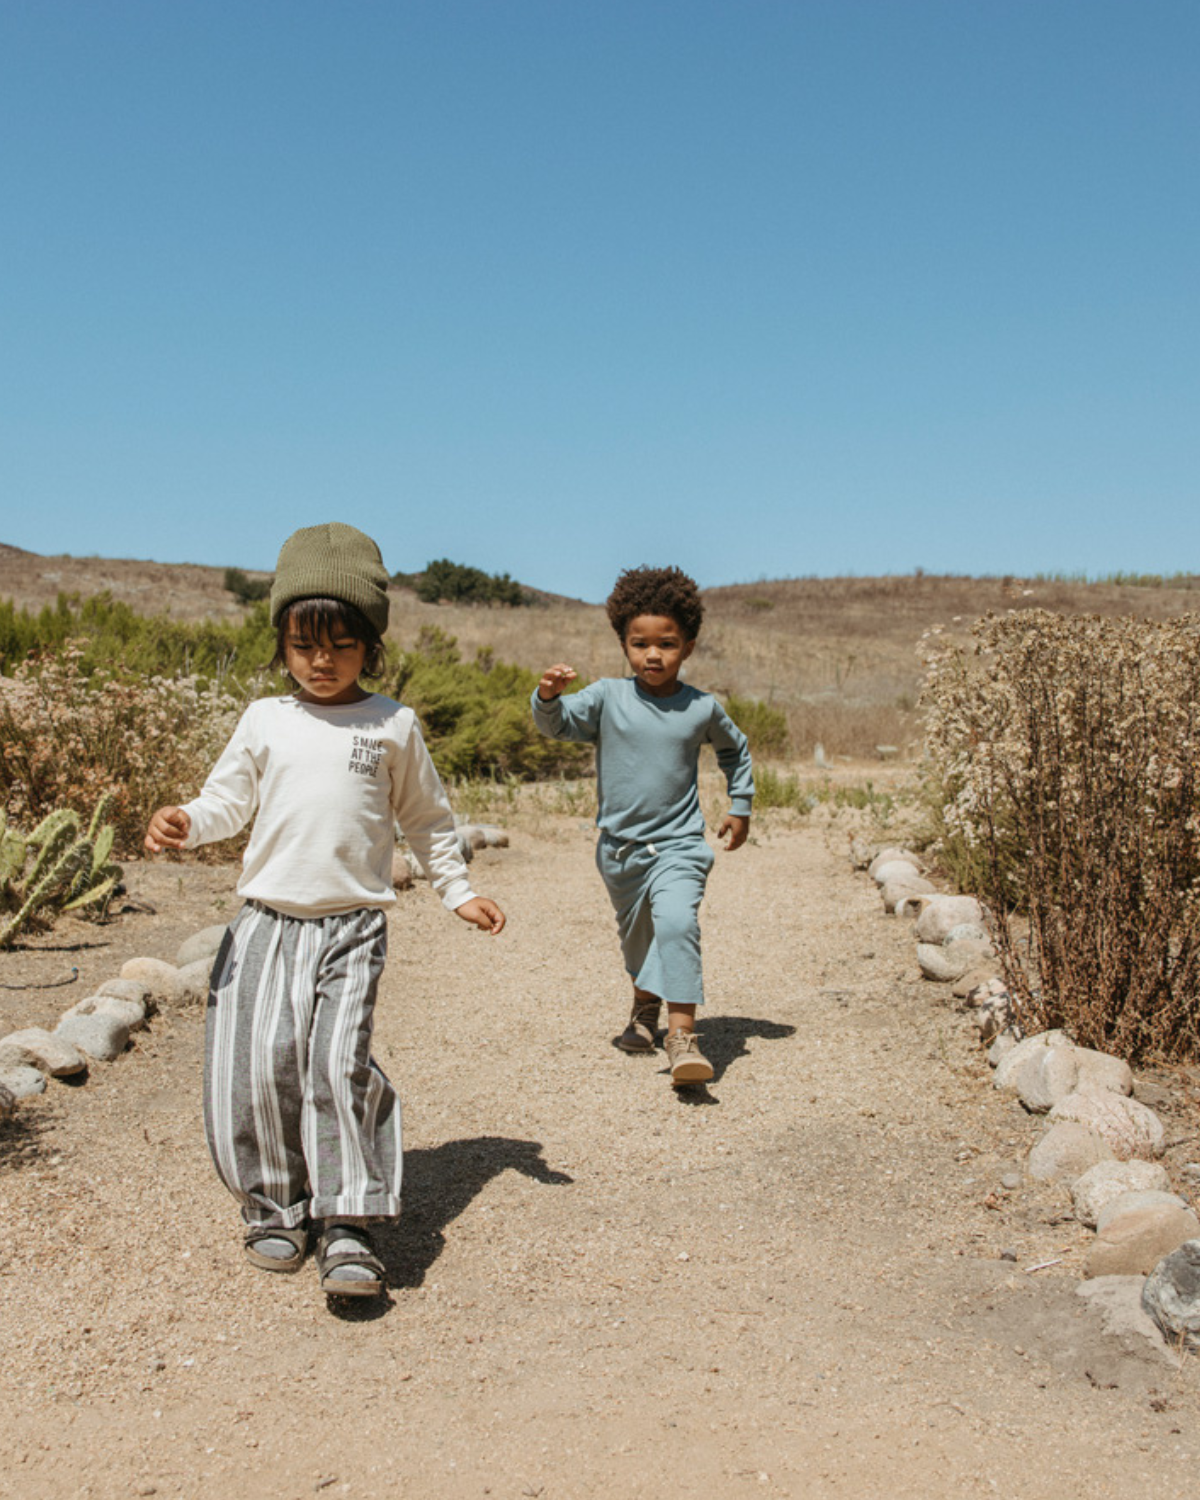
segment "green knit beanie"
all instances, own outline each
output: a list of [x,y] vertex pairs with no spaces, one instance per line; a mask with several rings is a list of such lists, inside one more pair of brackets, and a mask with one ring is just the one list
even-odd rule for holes
[[270,620],[276,626],[284,609],[297,600],[307,598],[331,598],[355,606],[382,636],[387,628],[389,606],[387,587],[389,580],[376,542],[349,524],[334,522],[300,529],[287,539],[281,548],[270,597]]

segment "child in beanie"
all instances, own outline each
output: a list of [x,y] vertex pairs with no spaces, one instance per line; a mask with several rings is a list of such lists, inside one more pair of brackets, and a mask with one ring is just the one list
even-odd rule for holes
[[147,850],[188,849],[233,836],[255,817],[237,890],[246,903],[229,928],[214,968],[208,1008],[204,1097],[206,1133],[218,1174],[242,1206],[247,1257],[263,1270],[298,1271],[315,1230],[320,1287],[331,1296],[377,1295],[384,1290],[384,1271],[364,1225],[399,1214],[402,1161],[400,1104],[394,1089],[370,1054],[374,1005],[387,945],[387,911],[395,902],[391,873],[396,820],[448,910],[495,936],[506,923],[498,905],[472,891],[449,804],[411,709],[359,686],[382,669],[388,578],[376,543],[354,527],[337,522],[299,530],[281,549],[271,597],[271,620],[277,631],[276,659],[296,684],[296,692],[251,703],[197,798],[156,811],[145,838]]

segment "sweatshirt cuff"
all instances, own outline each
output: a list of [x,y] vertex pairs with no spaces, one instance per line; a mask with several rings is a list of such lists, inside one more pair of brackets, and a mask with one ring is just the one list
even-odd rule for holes
[[467,902],[476,898],[477,893],[473,891],[468,880],[464,878],[455,878],[441,895],[442,903],[448,911],[452,912]]
[[730,811],[732,815],[750,818],[752,812],[752,798],[747,796],[731,798]]

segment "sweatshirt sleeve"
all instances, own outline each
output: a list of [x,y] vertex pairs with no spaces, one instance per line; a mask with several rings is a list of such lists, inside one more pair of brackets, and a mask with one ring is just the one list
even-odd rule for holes
[[253,756],[249,721],[252,710],[247,709],[197,797],[181,808],[191,820],[184,847],[189,849],[235,836],[250,821],[258,805],[259,771]]
[[449,801],[423,738],[419,723],[414,720],[408,741],[402,776],[398,778],[393,790],[393,809],[405,837],[447,910],[453,911],[475,897],[459,847],[457,831]]
[[598,738],[604,702],[604,678],[574,693],[543,701],[535,688],[531,699],[534,722],[538,729],[549,737],[570,741],[593,742]]
[[730,718],[715,698],[708,738],[715,750],[718,764],[725,777],[731,805],[730,810],[734,815],[747,817],[751,815],[754,787],[750,754],[746,737]]

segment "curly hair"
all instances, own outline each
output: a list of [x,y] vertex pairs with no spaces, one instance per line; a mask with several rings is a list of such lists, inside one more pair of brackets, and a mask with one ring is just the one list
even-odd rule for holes
[[623,642],[630,622],[639,615],[665,616],[675,621],[688,641],[698,638],[704,609],[696,581],[676,567],[654,568],[644,566],[622,570],[606,602],[608,619]]

